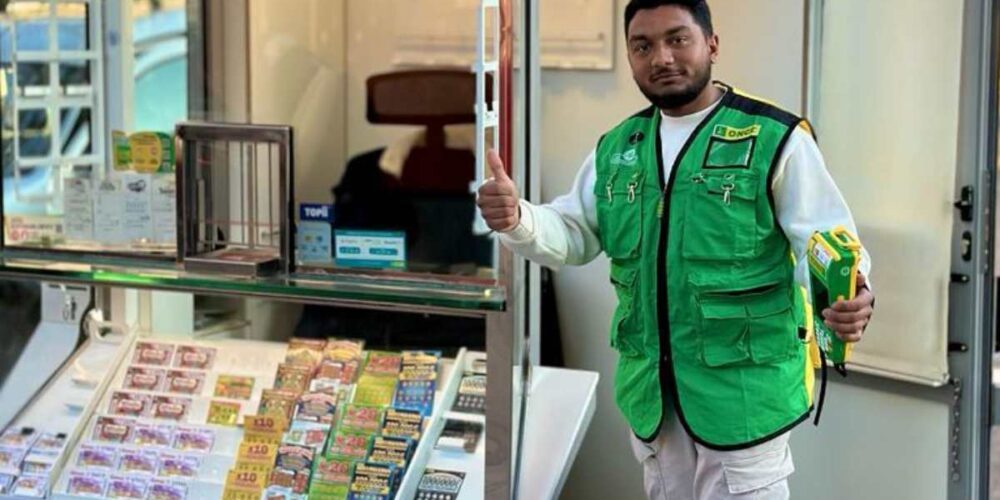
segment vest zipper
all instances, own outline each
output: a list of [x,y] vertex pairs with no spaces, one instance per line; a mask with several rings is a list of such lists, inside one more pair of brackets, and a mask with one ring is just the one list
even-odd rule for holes
[[[682,159],[704,124],[708,122],[715,115],[714,111],[692,133],[674,161],[669,178],[665,179],[662,151],[662,139],[659,132],[659,120],[656,120],[656,153],[659,182],[661,192],[657,211],[660,227],[656,260],[657,298],[656,308],[660,342],[660,377],[662,410],[660,428],[666,415],[666,395],[669,391],[671,403],[678,418],[686,430],[687,425],[680,407],[673,364],[667,290],[667,243],[669,227],[669,209],[667,202]],[[655,438],[658,431],[650,438]]]
[[662,150],[662,138],[660,132],[660,118],[654,119],[655,131],[655,154],[657,161],[659,184],[661,192],[657,214],[659,218],[660,230],[656,260],[656,277],[657,281],[656,310],[660,342],[659,363],[662,411],[660,424],[654,434],[646,442],[651,442],[661,430],[666,413],[666,404],[664,396],[669,391],[671,403],[682,426],[689,435],[696,436],[691,430],[681,408],[672,358],[672,353],[667,284],[666,254],[669,225],[669,209],[667,201],[683,159],[687,154],[691,146],[707,124],[714,120],[718,113],[728,105],[732,95],[731,91],[726,93],[713,111],[706,116],[690,135],[674,160],[669,178],[665,180]]

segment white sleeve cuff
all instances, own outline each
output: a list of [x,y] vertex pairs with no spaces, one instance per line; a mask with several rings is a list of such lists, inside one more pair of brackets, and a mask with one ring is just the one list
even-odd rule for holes
[[535,225],[533,207],[530,203],[524,200],[520,200],[519,204],[520,210],[520,219],[518,224],[509,230],[499,233],[502,240],[514,244],[522,244],[530,242],[535,239]]

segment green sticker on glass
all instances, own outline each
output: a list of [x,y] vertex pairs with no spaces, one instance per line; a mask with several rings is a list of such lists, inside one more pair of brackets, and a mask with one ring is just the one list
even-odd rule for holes
[[121,131],[116,130],[112,132],[113,158],[113,166],[115,171],[128,171],[131,167],[131,151],[127,134]]

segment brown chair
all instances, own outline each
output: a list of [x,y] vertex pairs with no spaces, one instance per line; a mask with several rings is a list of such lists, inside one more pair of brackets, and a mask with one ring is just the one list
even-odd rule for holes
[[[402,171],[401,182],[403,190],[417,193],[468,194],[469,184],[475,177],[475,151],[446,148],[444,127],[448,125],[475,123],[476,76],[467,70],[439,69],[391,72],[370,77],[367,82],[367,120],[373,124],[417,125],[426,127],[426,145],[412,149]],[[488,79],[487,88],[492,87]]]

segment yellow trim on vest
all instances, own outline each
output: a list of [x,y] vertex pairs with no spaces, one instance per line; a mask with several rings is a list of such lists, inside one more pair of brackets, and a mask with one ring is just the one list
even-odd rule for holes
[[803,298],[803,304],[805,316],[806,342],[807,355],[805,357],[804,380],[808,399],[811,403],[814,398],[815,376],[815,369],[821,368],[821,360],[818,345],[815,338],[815,327],[813,315],[813,311],[808,290],[804,287],[799,286],[800,292]]
[[814,401],[815,375],[815,369],[812,364],[811,356],[805,356],[804,377],[804,382],[807,398],[811,405],[812,401]]
[[811,123],[806,119],[802,119],[797,126],[814,138],[816,137],[814,128],[813,128]]
[[810,342],[814,339],[814,329],[815,327],[813,315],[813,308],[810,299],[808,290],[804,287],[800,286],[799,288],[803,298],[803,304],[805,316],[805,321],[806,337],[805,341]]
[[[771,100],[760,97],[749,93],[741,89],[734,87],[730,87],[728,89],[736,94],[762,102],[794,115],[794,113],[792,113],[783,107]],[[814,128],[811,123],[806,119],[804,118],[799,122],[798,127],[802,129],[814,138],[816,137]]]

